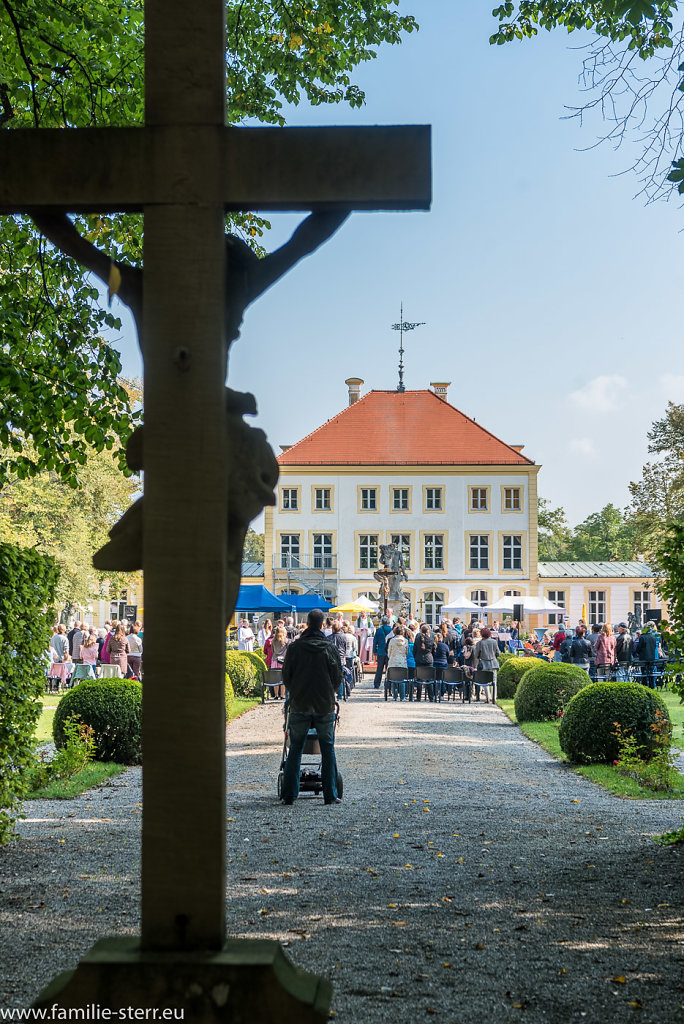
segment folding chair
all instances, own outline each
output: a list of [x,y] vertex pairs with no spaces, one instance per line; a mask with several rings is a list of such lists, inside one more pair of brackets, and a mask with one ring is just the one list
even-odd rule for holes
[[261,700],[264,704],[266,691],[270,691],[270,696],[272,696],[276,688],[282,685],[282,668],[268,668],[262,679],[262,689]]
[[418,689],[417,701],[421,699],[421,690],[424,683],[426,693],[431,701],[436,700],[435,687],[435,672],[433,666],[417,665],[415,671],[415,682]]
[[480,670],[479,669],[474,672],[473,679],[473,684],[480,687],[486,688],[489,696],[490,687],[491,689],[491,698],[494,703],[496,696],[494,681],[494,671]]
[[[388,700],[388,692],[393,682],[399,684],[399,696],[404,699],[406,692],[407,670],[402,667],[392,667],[387,669],[387,677],[385,691],[385,699]],[[402,696],[401,691],[402,686],[404,691],[404,696]]]
[[445,668],[443,675],[443,680],[447,687],[447,701],[451,696],[455,701],[456,697],[456,691],[460,689],[461,700],[470,702],[470,686],[463,669],[457,666]]

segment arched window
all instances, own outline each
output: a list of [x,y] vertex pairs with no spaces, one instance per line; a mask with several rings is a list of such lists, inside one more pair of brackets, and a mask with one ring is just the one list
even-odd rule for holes
[[470,594],[470,600],[480,607],[485,607],[489,603],[488,592],[485,590],[473,590]]
[[444,592],[427,592],[424,596],[424,621],[430,625],[435,626],[439,624],[442,605],[445,603]]

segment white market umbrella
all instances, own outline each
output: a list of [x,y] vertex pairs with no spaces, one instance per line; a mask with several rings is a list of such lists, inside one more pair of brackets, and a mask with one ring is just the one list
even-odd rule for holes
[[467,598],[463,594],[448,604],[446,604],[441,606],[441,612],[451,613],[455,613],[473,611],[482,611],[483,609],[478,605]]

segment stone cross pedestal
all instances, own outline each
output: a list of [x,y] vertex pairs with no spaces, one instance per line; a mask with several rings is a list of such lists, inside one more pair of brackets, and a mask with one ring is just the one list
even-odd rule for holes
[[[276,943],[225,941],[225,624],[224,589],[228,498],[224,334],[225,210],[427,209],[430,201],[429,128],[237,129],[225,125],[225,37],[223,0],[146,0],[146,122],[144,128],[3,131],[0,149],[0,213],[44,211],[144,211],[145,488],[142,553],[145,577],[144,790],[142,874],[142,934],[139,940],[101,940],[69,979],[60,979],[39,999],[39,1005],[180,1006],[190,1019],[242,1022],[323,1020],[330,986],[289,966]],[[185,625],[189,598],[202,602],[205,640],[188,666],[172,639]]]

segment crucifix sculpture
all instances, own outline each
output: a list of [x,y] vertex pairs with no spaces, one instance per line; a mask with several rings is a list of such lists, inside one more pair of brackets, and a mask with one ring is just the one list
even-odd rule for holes
[[[186,1019],[311,1021],[323,1019],[328,990],[309,974],[283,983],[286,961],[273,942],[225,943],[225,628],[243,527],[269,499],[277,473],[259,438],[246,434],[241,414],[251,409],[250,399],[225,390],[227,346],[237,335],[244,307],[304,255],[330,236],[350,210],[428,209],[430,200],[429,128],[237,129],[225,125],[225,37],[223,0],[147,0],[145,7],[145,128],[3,131],[0,146],[0,213],[29,212],[47,236],[103,277],[109,266],[94,266],[100,256],[74,230],[65,212],[144,211],[144,286],[141,273],[121,266],[121,297],[130,304],[139,327],[144,363],[144,456],[139,434],[128,451],[131,463],[145,468],[144,502],[122,527],[141,540],[132,561],[142,561],[145,575],[144,797],[142,875],[142,932],[140,940],[103,940],[84,960],[70,980],[58,979],[40,1001],[73,1007],[122,998],[122,1005],[187,1005]],[[259,262],[224,234],[226,209],[313,210],[284,249]],[[189,599],[201,603],[208,639],[194,660],[192,676],[168,639],[184,620]],[[248,435],[264,460],[257,475],[234,454]],[[270,989],[263,972],[279,958],[280,996]],[[101,552],[102,564],[120,561],[122,548],[114,531],[112,549]],[[238,1008],[248,985],[250,1013]]]

